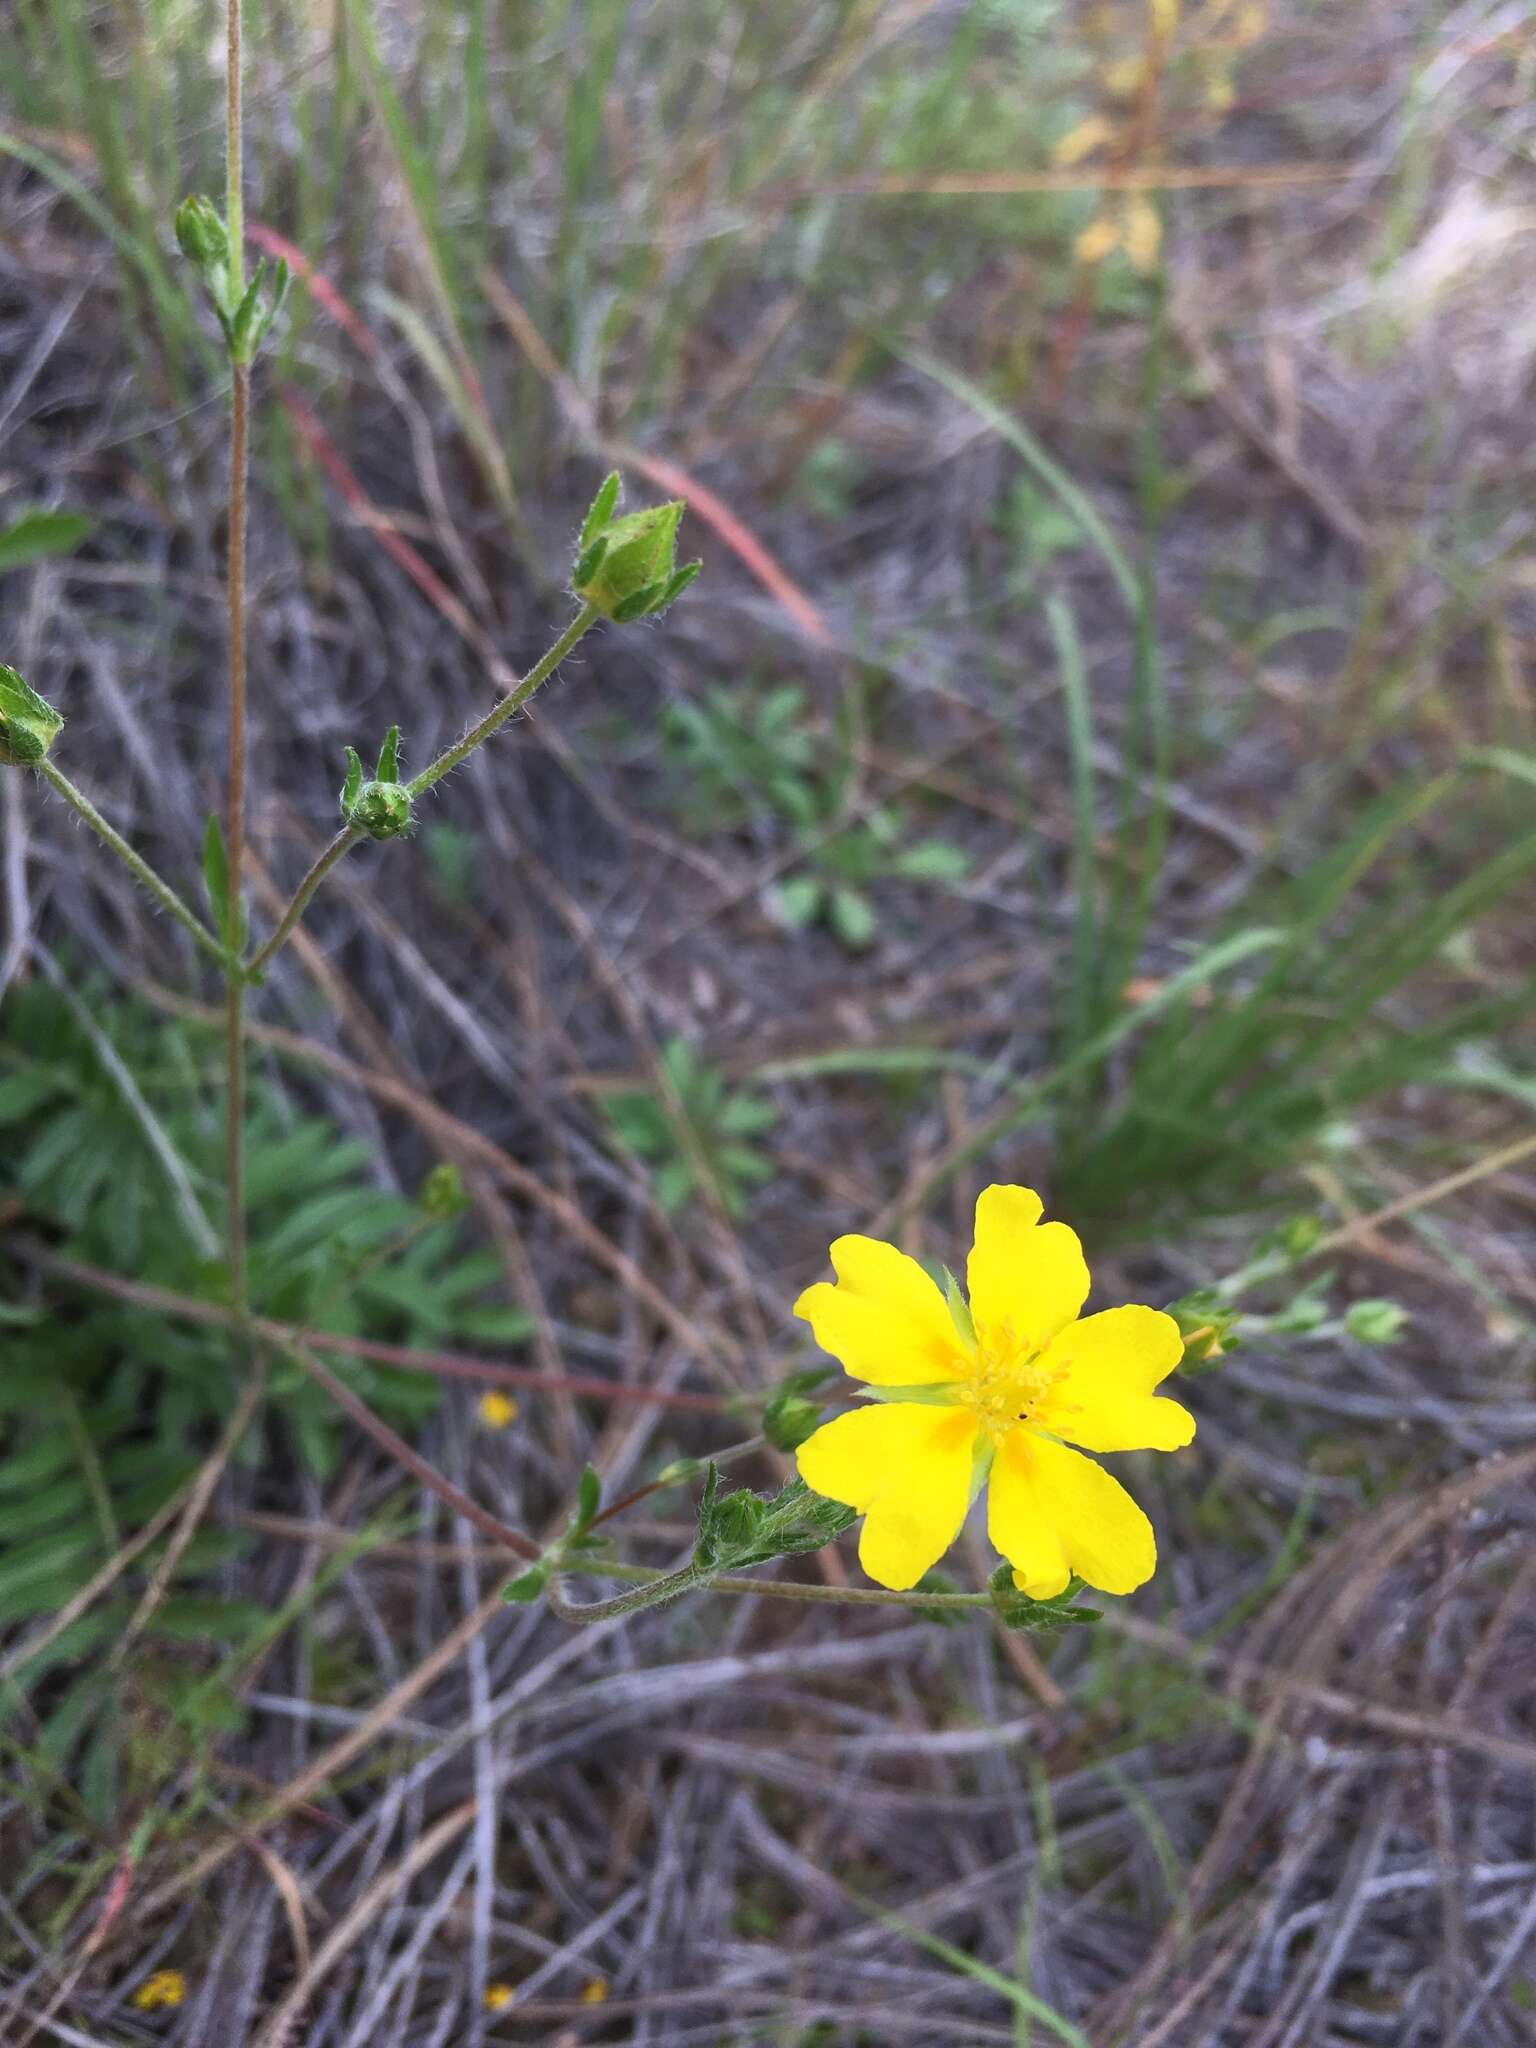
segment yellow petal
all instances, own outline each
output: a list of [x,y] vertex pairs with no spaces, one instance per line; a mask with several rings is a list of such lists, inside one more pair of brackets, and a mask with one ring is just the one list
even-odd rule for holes
[[855,1410],[822,1426],[795,1453],[800,1474],[809,1487],[866,1515],[858,1552],[869,1577],[892,1590],[908,1590],[937,1561],[959,1533],[969,1506],[973,1448],[979,1424],[969,1410],[956,1406],[884,1402]]
[[1058,139],[1051,151],[1052,160],[1060,167],[1072,167],[1111,139],[1114,132],[1110,123],[1101,116],[1094,115],[1081,120]]
[[1118,247],[1120,242],[1120,228],[1108,215],[1101,215],[1078,235],[1075,245],[1075,255],[1078,262],[1090,266],[1098,264]]
[[854,1234],[835,1240],[830,1253],[838,1284],[818,1283],[802,1292],[793,1312],[811,1323],[817,1342],[857,1378],[882,1386],[912,1386],[956,1379],[966,1363],[944,1296],[918,1263],[889,1244]]
[[1129,260],[1140,273],[1147,274],[1155,268],[1161,246],[1162,232],[1161,219],[1155,207],[1144,197],[1134,197],[1125,208],[1121,233],[1122,245]]
[[1089,1276],[1077,1235],[1065,1224],[1038,1222],[1044,1205],[1032,1189],[996,1184],[984,1190],[975,1204],[975,1239],[967,1271],[971,1311],[983,1347],[1037,1349],[1076,1318],[1089,1291]]
[[1156,1561],[1155,1539],[1148,1518],[1116,1480],[1089,1458],[1022,1428],[1006,1435],[997,1452],[990,1479],[988,1521],[990,1539],[1015,1568],[1016,1580],[1025,1591],[1043,1599],[1063,1590],[1072,1571],[1092,1586],[1111,1595],[1129,1593],[1152,1576]]
[[1176,1368],[1183,1354],[1183,1340],[1174,1318],[1153,1308],[1131,1305],[1107,1310],[1069,1325],[1052,1341],[1039,1362],[1040,1372],[1062,1374],[1035,1416],[1042,1428],[1096,1454],[1137,1449],[1175,1450],[1189,1443],[1195,1434],[1195,1419],[1179,1402],[1155,1395],[1153,1390]]

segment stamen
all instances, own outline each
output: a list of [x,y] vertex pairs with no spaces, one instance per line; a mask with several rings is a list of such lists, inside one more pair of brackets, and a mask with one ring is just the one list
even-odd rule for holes
[[978,1333],[980,1339],[973,1369],[958,1390],[961,1402],[971,1410],[996,1444],[1012,1429],[1035,1418],[1048,1401],[1055,1412],[1065,1412],[1064,1405],[1054,1395],[1070,1370],[1070,1359],[1056,1360],[1048,1370],[1040,1362],[1045,1346],[1019,1335],[1011,1319]]

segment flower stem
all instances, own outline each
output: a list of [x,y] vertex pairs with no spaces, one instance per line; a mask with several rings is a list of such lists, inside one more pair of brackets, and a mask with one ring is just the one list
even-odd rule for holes
[[[445,750],[406,786],[412,799],[424,793],[456,768],[529,700],[601,616],[593,606],[583,606],[574,619],[525,677],[455,744]],[[258,975],[288,940],[326,874],[366,835],[349,827],[338,833],[320,854],[298,886],[276,927],[248,963],[247,974]]]
[[552,1612],[563,1620],[585,1624],[641,1610],[694,1590],[749,1595],[812,1603],[906,1608],[912,1612],[990,1610],[994,1604],[988,1592],[961,1594],[920,1594],[756,1578],[739,1574],[712,1575],[690,1564],[665,1575],[606,1559],[577,1556],[562,1560],[560,1572],[635,1580],[631,1591],[600,1602],[575,1605],[564,1599],[553,1576],[545,1594]]
[[594,606],[584,605],[563,633],[516,688],[498,702],[459,742],[444,751],[408,785],[412,799],[422,794],[457,767],[526,703],[601,615]]
[[119,859],[158,902],[223,969],[230,964],[226,949],[197,917],[170,884],[166,883],[115,829],[75,785],[46,757],[34,765],[42,776]]
[[329,871],[364,835],[351,827],[345,827],[335,836],[317,858],[297,888],[279,923],[247,964],[248,977],[257,976],[286,941],[301,919],[310,900]]
[[[245,607],[247,493],[250,363],[232,360],[227,541],[227,600],[229,692],[226,849],[230,927],[234,945],[241,945],[246,803],[246,640]],[[248,1310],[244,1176],[245,1051],[244,1042],[244,973],[232,964],[226,967],[226,1089],[225,1160],[227,1193],[226,1236],[231,1302],[242,1318]],[[227,0],[226,203],[231,291],[237,304],[243,288],[243,0]]]

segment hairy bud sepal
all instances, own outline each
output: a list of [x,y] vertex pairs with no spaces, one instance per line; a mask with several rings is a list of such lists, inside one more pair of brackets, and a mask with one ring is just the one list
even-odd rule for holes
[[699,1505],[693,1566],[701,1573],[748,1568],[780,1556],[797,1555],[824,1547],[855,1520],[854,1510],[811,1492],[800,1479],[793,1480],[770,1499],[744,1488],[721,1494],[717,1467],[711,1464]]
[[13,669],[0,663],[0,764],[34,766],[45,758],[64,723],[62,716]]
[[396,838],[409,831],[413,822],[413,804],[409,787],[400,781],[398,770],[399,728],[392,725],[385,739],[373,777],[365,781],[360,758],[351,746],[346,747],[347,774],[338,800],[342,816],[350,827],[368,837],[381,841]]
[[680,499],[615,517],[621,488],[617,471],[606,478],[584,520],[571,581],[572,591],[582,602],[618,624],[656,615],[666,609],[699,572],[700,562],[675,565],[676,538],[685,503]]
[[287,263],[280,260],[270,272],[263,257],[248,285],[236,292],[227,224],[220,210],[205,195],[193,194],[184,200],[173,218],[178,247],[197,272],[223,332],[230,362],[248,366],[254,359],[286,299],[290,281]]

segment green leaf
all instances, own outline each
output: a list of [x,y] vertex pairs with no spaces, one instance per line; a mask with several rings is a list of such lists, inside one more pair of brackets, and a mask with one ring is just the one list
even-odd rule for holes
[[551,1562],[545,1559],[540,1559],[508,1584],[503,1591],[503,1599],[509,1603],[530,1604],[540,1597],[549,1579],[552,1567]]
[[1083,1590],[1083,1580],[1073,1577],[1061,1593],[1045,1600],[1034,1599],[1014,1587],[1012,1567],[1005,1562],[999,1565],[989,1579],[988,1588],[996,1614],[1004,1626],[1011,1630],[1030,1630],[1048,1632],[1072,1625],[1091,1625],[1102,1619],[1100,1610],[1075,1605],[1076,1595]]
[[[583,550],[589,548],[613,516],[617,506],[621,488],[621,479],[618,470],[608,473],[599,488],[584,519],[580,535],[580,545]],[[584,581],[584,577],[578,575],[575,580]]]
[[588,1464],[583,1467],[578,1483],[576,1505],[571,1527],[573,1533],[582,1533],[590,1526],[600,1510],[602,1495],[601,1478],[594,1466]]
[[877,918],[869,899],[861,892],[850,888],[840,887],[833,891],[829,907],[829,920],[834,932],[844,945],[855,951],[865,950],[872,944],[877,932]]
[[26,511],[0,531],[0,574],[39,558],[73,551],[91,530],[92,522],[88,516],[79,513],[38,509]]
[[223,833],[217,815],[210,811],[205,829],[202,868],[205,887],[214,918],[215,926],[226,946],[233,948],[239,942],[232,936],[233,916],[229,896],[229,870]]
[[929,839],[900,852],[894,864],[894,871],[905,879],[956,882],[963,880],[970,872],[971,858],[963,849],[941,839]]

